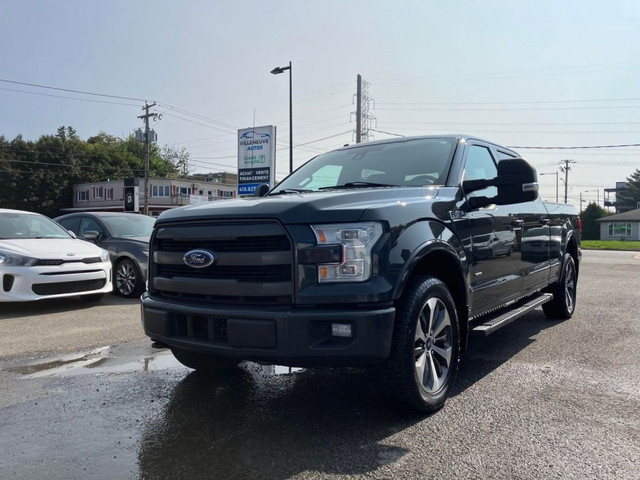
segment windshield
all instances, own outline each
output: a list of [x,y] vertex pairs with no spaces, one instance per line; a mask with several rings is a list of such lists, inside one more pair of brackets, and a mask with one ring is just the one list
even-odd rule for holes
[[102,220],[106,225],[112,234],[117,237],[148,237],[151,235],[155,221],[155,218],[144,215],[122,215],[124,216],[103,217]]
[[456,142],[454,138],[430,138],[377,144],[363,144],[354,148],[338,150],[321,155],[311,160],[274,188],[274,193],[307,192],[337,188],[349,188],[397,186],[420,186],[445,184]]
[[33,213],[7,212],[0,212],[0,239],[24,239],[47,238],[72,238],[66,230],[50,219],[42,215]]

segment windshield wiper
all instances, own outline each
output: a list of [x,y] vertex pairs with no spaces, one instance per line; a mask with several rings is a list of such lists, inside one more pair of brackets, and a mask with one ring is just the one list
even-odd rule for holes
[[285,188],[278,191],[270,193],[270,195],[286,194],[297,193],[308,193],[313,191],[314,190],[306,189],[289,188]]
[[336,189],[358,188],[369,187],[394,187],[398,185],[378,183],[362,181],[357,181],[355,182],[348,182],[344,184],[340,185],[324,187],[320,187],[319,190]]

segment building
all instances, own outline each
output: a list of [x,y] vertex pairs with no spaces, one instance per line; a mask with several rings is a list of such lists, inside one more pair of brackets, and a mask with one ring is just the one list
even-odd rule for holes
[[622,213],[633,209],[640,208],[640,206],[632,203],[626,202],[620,197],[620,193],[628,188],[628,182],[616,182],[616,187],[604,189],[604,207],[614,207],[616,214]]
[[[237,197],[237,174],[225,172],[218,172],[193,177],[188,179],[156,178],[149,178],[149,213],[156,216],[163,211],[168,209],[191,204]],[[66,213],[77,211],[125,211],[125,180],[121,179],[73,185],[73,200],[71,208],[61,209]],[[138,191],[138,198],[137,207],[126,211],[137,211],[142,212],[144,207],[144,179],[127,179],[127,184],[131,184]]]
[[640,209],[635,209],[629,211],[597,219],[596,221],[600,223],[600,240],[640,240]]

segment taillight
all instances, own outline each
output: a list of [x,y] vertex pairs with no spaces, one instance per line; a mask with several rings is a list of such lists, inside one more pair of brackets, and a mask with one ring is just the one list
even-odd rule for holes
[[582,220],[580,216],[579,216],[577,220],[578,238],[580,240],[581,240],[582,226]]

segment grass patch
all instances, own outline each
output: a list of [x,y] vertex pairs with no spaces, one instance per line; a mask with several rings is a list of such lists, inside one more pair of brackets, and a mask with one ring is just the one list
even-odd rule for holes
[[588,250],[590,249],[595,250],[617,250],[636,251],[640,251],[640,241],[612,241],[590,240],[584,240],[580,243],[582,248]]

